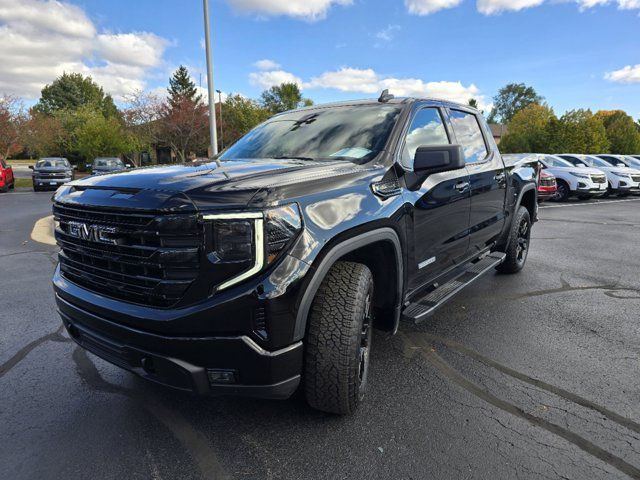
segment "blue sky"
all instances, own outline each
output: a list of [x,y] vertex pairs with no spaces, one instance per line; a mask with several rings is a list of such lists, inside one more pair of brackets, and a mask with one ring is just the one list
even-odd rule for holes
[[[508,82],[523,82],[536,88],[559,113],[574,108],[608,109],[621,108],[640,118],[640,0],[478,0],[256,0],[211,0],[216,88],[256,98],[270,83],[290,79],[300,82],[306,96],[317,102],[374,96],[384,86],[397,93],[445,96],[458,100],[475,95],[486,107],[499,88]],[[73,52],[58,61],[92,73],[118,96],[133,86],[153,90],[166,86],[169,73],[180,63],[190,67],[197,84],[205,66],[201,0],[76,0],[63,2],[87,32],[73,41],[89,44],[83,52]],[[3,15],[1,7],[19,0],[0,0],[0,29],[18,29],[29,15],[46,15],[51,6],[44,0],[20,0],[21,8],[28,3],[37,7],[20,18]],[[48,73],[42,72],[21,92],[17,76],[0,74],[0,88],[29,99],[38,85],[59,68],[52,64]],[[4,59],[0,46],[0,64],[11,66],[12,58]],[[67,33],[53,31],[61,46]]]

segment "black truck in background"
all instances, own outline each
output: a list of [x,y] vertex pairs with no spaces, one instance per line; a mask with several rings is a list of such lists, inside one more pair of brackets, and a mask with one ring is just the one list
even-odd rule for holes
[[61,249],[53,281],[58,310],[69,334],[78,344],[110,362],[159,383],[188,392],[286,398],[303,387],[308,403],[316,409],[342,414],[354,412],[366,391],[373,328],[395,333],[401,320],[420,322],[467,285],[491,270],[512,274],[522,270],[528,254],[531,228],[537,217],[537,163],[505,164],[482,115],[472,108],[444,101],[394,98],[385,92],[379,99],[310,107],[277,115],[248,133],[214,162],[146,168],[77,180],[60,188],[53,199],[57,241]]

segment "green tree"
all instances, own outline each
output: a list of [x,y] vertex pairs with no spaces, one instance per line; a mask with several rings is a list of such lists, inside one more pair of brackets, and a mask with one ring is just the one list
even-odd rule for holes
[[128,134],[119,120],[114,118],[106,118],[98,112],[90,111],[85,109],[76,112],[77,127],[74,137],[75,141],[74,150],[76,150],[86,159],[90,161],[99,156],[120,156],[121,154],[128,153],[136,149],[137,145],[134,137]]
[[198,94],[196,86],[191,78],[187,68],[181,65],[173,74],[169,81],[169,85],[168,89],[169,97],[168,101],[172,108],[186,101],[196,103],[200,103],[202,100],[202,96]]
[[548,153],[550,140],[549,136],[551,131],[549,127],[550,122],[557,120],[553,111],[550,107],[533,103],[527,106],[518,111],[513,117],[508,126],[508,132],[502,139],[500,145],[500,150],[505,153]]
[[518,84],[512,83],[500,89],[498,93],[494,98],[494,106],[489,116],[489,122],[494,123],[499,123],[508,124],[516,113],[530,104],[539,104],[543,102],[544,98],[537,94],[534,88],[527,86],[523,83]]
[[296,109],[302,106],[310,106],[314,103],[309,99],[303,98],[300,88],[296,83],[282,83],[281,85],[272,87],[268,90],[264,91],[261,96],[261,103],[264,108],[273,114],[279,113],[290,110]]
[[118,116],[118,111],[111,96],[105,93],[103,89],[88,76],[86,77],[79,73],[65,73],[50,84],[45,86],[41,92],[41,97],[38,103],[34,106],[34,110],[41,113],[50,114],[63,110],[76,110],[83,107],[88,107],[100,111],[106,117],[113,117]]
[[575,153],[592,153],[607,152],[609,149],[609,142],[603,122],[589,110],[581,109],[567,111],[559,120],[559,124],[553,140],[550,144],[552,151],[561,151]]
[[625,111],[618,110],[612,111],[601,111],[597,112],[596,116],[601,119],[606,129],[606,134],[610,144],[610,152],[616,154],[637,154],[640,150],[640,132],[637,125],[631,116],[627,115]]
[[472,98],[468,100],[468,105],[473,108],[477,109],[479,108],[477,100],[474,98]]
[[262,107],[255,101],[239,95],[233,95],[228,97],[223,104],[222,108],[224,120],[224,135],[225,145],[229,146],[240,138],[257,125],[261,123],[271,116],[271,112]]

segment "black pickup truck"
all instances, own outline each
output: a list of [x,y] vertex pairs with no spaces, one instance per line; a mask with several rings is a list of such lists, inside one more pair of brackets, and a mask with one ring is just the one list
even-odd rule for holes
[[83,179],[61,187],[53,198],[57,240],[61,250],[53,282],[58,310],[71,337],[82,347],[115,364],[161,384],[196,393],[245,395],[269,398],[288,398],[301,386],[311,407],[340,414],[353,412],[363,398],[367,381],[373,327],[395,334],[401,320],[421,322],[456,293],[489,270],[515,274],[523,268],[527,257],[531,228],[537,214],[536,184],[538,172],[536,163],[505,165],[483,117],[474,109],[449,102],[423,99],[396,99],[386,93],[379,99],[318,106],[279,114],[254,129],[212,162],[145,168]]

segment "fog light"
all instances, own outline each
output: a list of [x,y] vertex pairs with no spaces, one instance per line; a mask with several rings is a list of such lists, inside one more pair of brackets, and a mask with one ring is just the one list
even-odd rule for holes
[[232,384],[237,383],[237,378],[236,371],[232,370],[207,369],[207,372],[210,384]]

